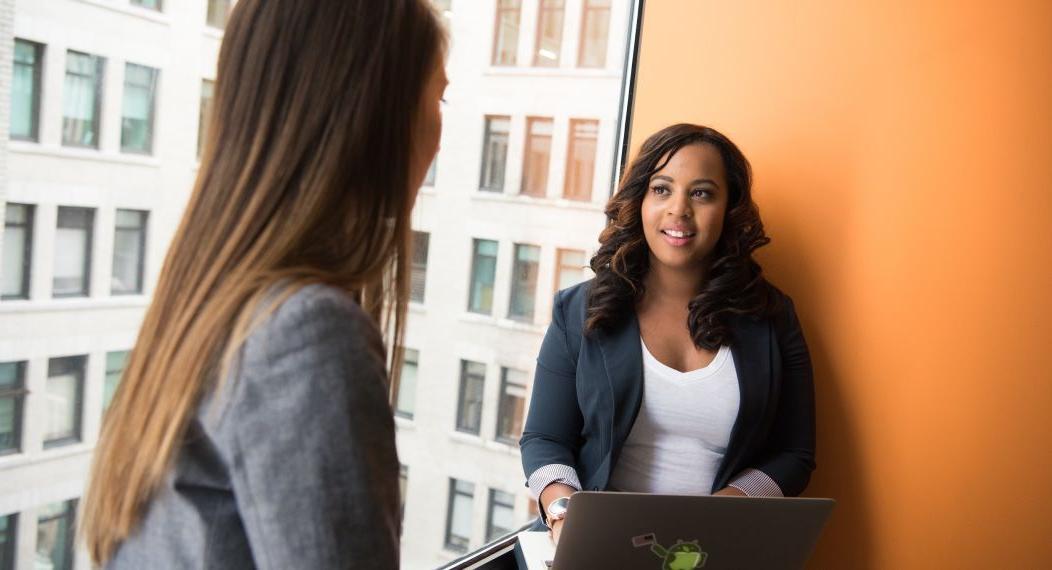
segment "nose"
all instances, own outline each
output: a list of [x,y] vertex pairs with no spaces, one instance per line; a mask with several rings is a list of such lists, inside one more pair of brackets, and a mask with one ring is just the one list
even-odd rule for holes
[[692,217],[693,212],[689,201],[689,197],[684,193],[678,193],[669,200],[667,210],[667,215],[680,218],[688,218]]

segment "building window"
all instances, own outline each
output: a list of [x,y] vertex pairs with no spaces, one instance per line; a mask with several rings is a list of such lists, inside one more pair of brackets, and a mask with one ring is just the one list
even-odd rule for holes
[[115,351],[106,353],[106,366],[103,390],[103,411],[107,410],[120,383],[128,359],[129,351]]
[[518,39],[521,15],[521,0],[498,0],[496,17],[494,45],[492,57],[492,65],[509,66],[515,65],[517,58]]
[[558,67],[561,49],[564,14],[564,0],[539,0],[539,7],[536,46],[533,65],[541,67]]
[[93,236],[94,210],[89,208],[59,207],[55,240],[54,272],[53,279],[53,297],[64,297],[88,296],[90,289],[89,285]]
[[490,489],[489,496],[489,507],[487,517],[487,543],[515,530],[514,515],[514,495],[495,489]]
[[451,478],[450,484],[445,543],[446,548],[455,552],[467,552],[469,547],[471,532],[474,489],[473,483]]
[[0,455],[18,453],[21,449],[21,432],[24,398],[27,392],[25,388],[25,376],[26,362],[0,362]]
[[125,68],[124,91],[122,114],[121,150],[125,152],[152,154],[156,90],[159,71],[150,67],[128,63]]
[[12,514],[0,517],[0,568],[5,570],[14,569],[15,555],[17,547],[17,530],[18,514]]
[[491,314],[497,261],[498,243],[492,240],[473,239],[473,255],[468,310],[475,313],[486,314]]
[[480,431],[483,402],[486,368],[484,364],[465,360],[461,360],[461,374],[459,391],[456,427],[458,431],[479,435]]
[[425,297],[427,266],[429,245],[429,234],[425,232],[412,231],[413,245],[411,272],[411,285],[410,300],[422,303]]
[[0,268],[0,282],[2,286],[1,299],[27,299],[29,295],[30,278],[31,270],[33,224],[35,209],[30,205],[7,203],[5,210],[5,222],[3,238],[2,261]]
[[516,444],[522,433],[527,389],[526,382],[528,376],[525,372],[508,368],[502,368],[502,374],[496,438],[507,443]]
[[35,567],[51,570],[70,570],[74,567],[73,556],[73,542],[75,530],[75,518],[77,506],[76,499],[44,506],[40,511],[37,524],[36,561]]
[[200,158],[204,144],[204,140],[209,124],[213,102],[215,81],[203,78],[202,82],[199,113],[199,121],[197,151],[197,157]]
[[571,120],[570,125],[570,143],[568,151],[564,197],[568,199],[587,201],[591,199],[594,176],[598,130],[598,121],[592,120]]
[[64,145],[98,148],[104,64],[104,58],[68,50],[64,85],[63,122],[62,141]]
[[486,191],[503,192],[505,170],[507,155],[509,135],[510,117],[504,116],[487,116],[485,123],[483,154],[480,189]]
[[131,0],[131,4],[137,6],[157,11],[162,11],[162,0]]
[[395,414],[410,419],[414,418],[416,393],[419,363],[419,351],[407,348],[404,352],[404,361],[397,389]]
[[10,126],[10,135],[12,139],[35,141],[39,141],[39,118],[41,95],[41,82],[44,45],[20,39],[14,39],[14,55],[11,91]]
[[399,479],[400,501],[400,520],[404,521],[405,508],[406,502],[408,479],[408,466],[401,464],[399,466]]
[[546,196],[553,125],[552,119],[530,117],[527,121],[527,135],[524,160],[521,193],[528,196],[542,197]]
[[427,171],[423,185],[429,187],[434,187],[437,173],[437,154],[432,161]]
[[580,250],[564,249],[559,249],[557,253],[556,284],[556,290],[559,291],[577,284],[585,280],[587,276],[587,262],[585,252]]
[[145,253],[148,212],[142,211],[117,209],[116,216],[111,289],[112,294],[137,294],[143,292],[144,259]]
[[611,8],[611,0],[584,0],[584,13],[582,18],[581,39],[578,61],[579,67],[605,68],[606,62],[607,48]]
[[231,0],[208,0],[207,13],[207,24],[212,27],[220,29],[224,29],[230,12]]
[[81,422],[85,372],[87,357],[82,355],[49,359],[48,374],[46,387],[47,409],[47,426],[44,441],[45,448],[77,442],[81,440]]
[[509,318],[525,321],[532,321],[534,316],[534,301],[536,294],[537,275],[541,249],[537,246],[521,244],[515,244],[515,252],[511,288],[511,297],[509,305]]

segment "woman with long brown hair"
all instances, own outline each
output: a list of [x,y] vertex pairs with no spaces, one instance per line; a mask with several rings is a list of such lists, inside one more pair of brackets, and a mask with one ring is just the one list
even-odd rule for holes
[[105,419],[83,514],[83,533],[94,563],[115,568],[193,567],[334,568],[360,564],[386,569],[398,566],[399,495],[393,421],[388,401],[388,366],[396,379],[408,292],[410,214],[418,188],[437,149],[441,126],[440,101],[444,87],[444,31],[426,0],[240,0],[231,14],[219,56],[215,102],[196,185],[171,246],[119,389]]
[[557,540],[570,495],[579,490],[610,490],[665,494],[778,496],[802,493],[814,468],[815,424],[811,365],[808,350],[791,300],[766,280],[752,252],[769,242],[752,196],[750,163],[734,143],[713,128],[678,123],[647,138],[606,207],[608,224],[599,237],[600,247],[590,263],[596,278],[556,294],[552,321],[540,350],[529,413],[521,443],[523,466],[532,493],[539,499],[541,516]]

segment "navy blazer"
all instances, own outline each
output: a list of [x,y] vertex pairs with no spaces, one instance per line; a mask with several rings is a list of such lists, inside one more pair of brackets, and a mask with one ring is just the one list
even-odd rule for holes
[[[556,293],[553,314],[538,357],[530,407],[520,446],[524,470],[527,478],[538,468],[551,464],[574,466],[584,490],[604,490],[639,411],[643,395],[643,371],[639,324],[634,312],[617,330],[582,335],[591,280]],[[732,333],[730,344],[739,381],[740,405],[727,450],[713,483],[712,492],[723,488],[746,468],[756,468],[776,481],[786,497],[803,492],[815,467],[815,423],[812,369],[808,349],[790,297],[783,295],[778,314],[770,319],[735,317],[729,322]]]

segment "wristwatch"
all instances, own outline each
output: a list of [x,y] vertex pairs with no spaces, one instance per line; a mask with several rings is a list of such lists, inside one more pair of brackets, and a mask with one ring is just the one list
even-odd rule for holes
[[554,500],[547,506],[546,511],[548,522],[548,526],[551,527],[551,523],[557,520],[561,520],[565,517],[568,507],[570,499],[569,495]]

